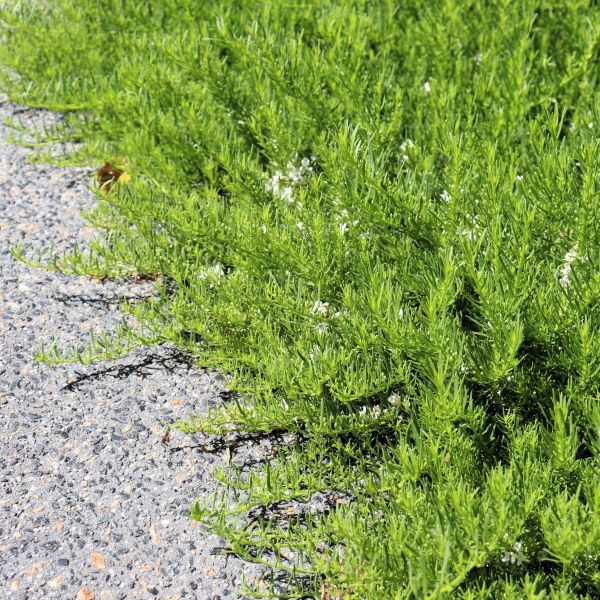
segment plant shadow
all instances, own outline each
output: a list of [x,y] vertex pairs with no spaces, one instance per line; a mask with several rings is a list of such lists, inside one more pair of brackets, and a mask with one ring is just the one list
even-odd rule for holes
[[74,391],[80,389],[89,383],[109,377],[122,380],[134,375],[143,378],[147,377],[159,371],[168,374],[173,374],[183,367],[189,371],[194,365],[194,357],[181,351],[172,349],[167,352],[153,352],[135,363],[117,364],[88,373],[79,373],[62,388],[63,391]]

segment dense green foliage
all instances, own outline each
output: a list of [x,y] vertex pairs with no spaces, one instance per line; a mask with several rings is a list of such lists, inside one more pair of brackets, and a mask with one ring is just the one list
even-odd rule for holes
[[[88,360],[121,355],[135,344],[172,342],[196,355],[200,364],[218,366],[233,374],[231,387],[241,395],[207,416],[180,423],[187,430],[220,433],[233,428],[256,436],[290,431],[299,442],[251,472],[222,472],[223,494],[194,506],[192,514],[229,539],[232,550],[247,558],[290,570],[289,595],[322,598],[591,598],[600,595],[600,302],[600,184],[599,7],[584,0],[434,0],[251,2],[172,0],[9,1],[1,11],[5,87],[16,101],[66,112],[62,125],[40,135],[38,148],[59,140],[85,140],[85,146],[64,160],[95,165],[114,155],[127,159],[132,181],[98,197],[97,209],[88,217],[102,234],[89,250],[46,259],[51,267],[79,274],[114,277],[135,275],[156,278],[158,298],[124,308],[138,318],[139,329],[122,328],[116,339],[97,338],[84,353],[45,350],[45,360]],[[305,501],[321,491],[321,510],[288,511],[290,499]]]

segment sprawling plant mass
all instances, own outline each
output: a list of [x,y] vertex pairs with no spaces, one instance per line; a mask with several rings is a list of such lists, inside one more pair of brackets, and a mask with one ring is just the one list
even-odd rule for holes
[[[241,395],[208,415],[180,424],[188,430],[220,434],[233,428],[256,436],[288,431],[296,441],[271,462],[246,473],[232,469],[221,475],[224,494],[194,506],[192,514],[229,539],[233,552],[289,570],[288,594],[320,598],[591,598],[600,595],[600,310],[600,183],[599,6],[584,0],[431,0],[304,0],[297,2],[158,0],[5,1],[0,12],[5,87],[14,100],[65,112],[63,124],[40,135],[41,142],[79,139],[85,143],[67,161],[96,165],[118,158],[131,181],[98,187],[98,206],[88,217],[102,234],[89,250],[48,258],[48,265],[66,272],[110,277],[139,276],[156,278],[157,298],[126,307],[141,323],[137,329],[123,327],[112,341],[101,336],[83,353],[44,352],[46,360],[87,360],[121,355],[135,344],[171,342],[196,355],[200,365],[215,365],[232,374],[231,388]],[[286,510],[291,500],[311,500],[311,510]]]

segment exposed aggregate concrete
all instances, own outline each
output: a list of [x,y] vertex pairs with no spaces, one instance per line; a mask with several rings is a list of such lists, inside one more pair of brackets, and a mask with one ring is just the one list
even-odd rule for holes
[[[0,138],[0,598],[101,600],[157,597],[172,600],[187,598],[212,599],[237,598],[243,574],[250,582],[258,573],[240,560],[222,553],[223,541],[204,532],[185,516],[193,500],[214,488],[213,469],[222,464],[223,456],[200,452],[196,439],[173,430],[167,444],[163,443],[166,424],[192,413],[203,412],[223,391],[224,379],[217,372],[196,370],[169,348],[138,350],[114,364],[50,367],[31,358],[39,344],[56,336],[62,348],[86,343],[90,329],[109,330],[122,318],[116,307],[119,296],[137,296],[152,293],[149,284],[100,282],[84,277],[69,277],[28,266],[15,260],[8,251],[19,244],[66,249],[76,242],[85,243],[92,235],[79,214],[94,202],[87,187],[93,173],[89,170],[38,165],[26,162],[28,151],[5,141],[11,130],[1,125]],[[29,125],[56,117],[10,104],[0,98],[0,121],[16,116]]]

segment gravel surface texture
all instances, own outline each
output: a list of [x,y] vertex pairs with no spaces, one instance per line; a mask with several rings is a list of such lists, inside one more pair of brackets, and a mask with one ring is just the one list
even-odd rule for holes
[[[88,169],[61,168],[27,163],[28,150],[7,143],[10,130],[2,124],[0,128],[0,598],[27,598],[97,600],[140,598],[237,598],[243,574],[250,582],[259,575],[254,568],[222,552],[223,541],[207,534],[185,516],[193,500],[214,488],[213,472],[230,450],[200,451],[197,439],[172,430],[168,444],[163,443],[165,424],[191,413],[203,412],[212,403],[219,402],[225,380],[216,372],[197,370],[170,348],[136,350],[128,359],[111,364],[49,367],[31,358],[40,341],[56,336],[63,348],[84,343],[91,328],[110,330],[122,318],[116,307],[119,297],[153,293],[148,284],[100,282],[33,269],[15,260],[8,251],[20,242],[46,247],[51,243],[62,250],[93,235],[79,214],[94,201],[86,187],[93,173]],[[57,118],[52,115],[15,106],[0,98],[0,122],[14,116],[29,126]],[[256,454],[255,445],[236,446],[237,463]]]

